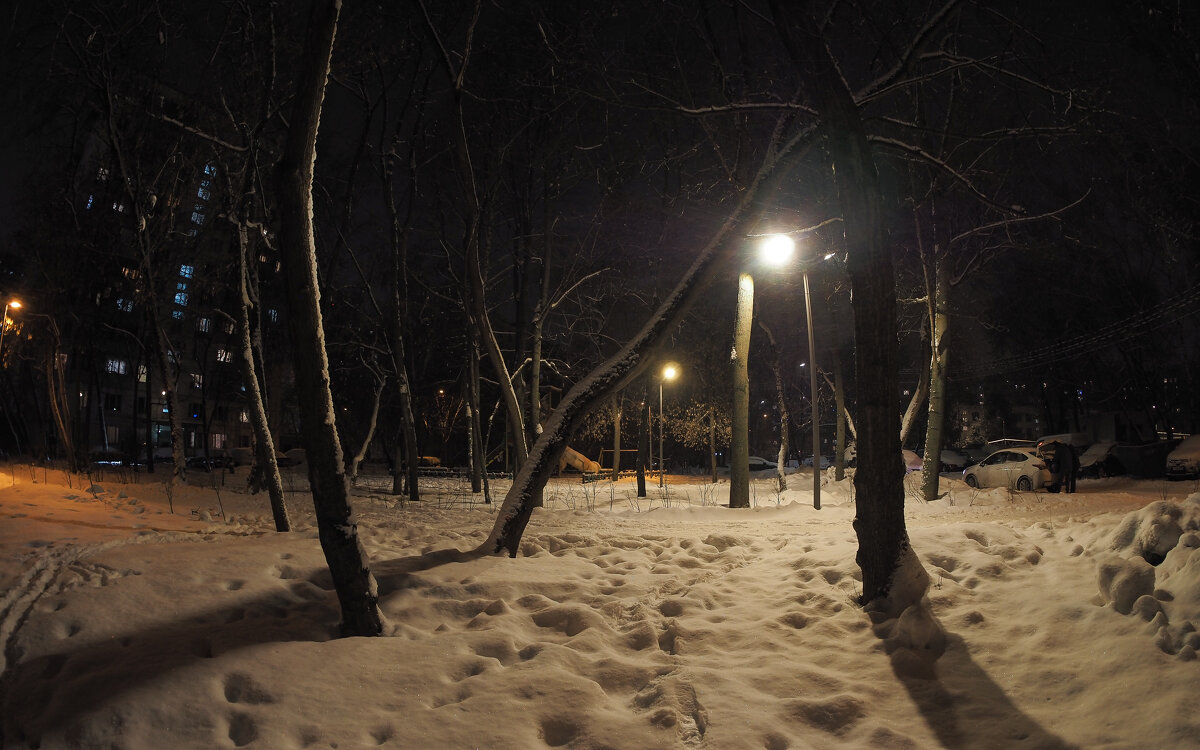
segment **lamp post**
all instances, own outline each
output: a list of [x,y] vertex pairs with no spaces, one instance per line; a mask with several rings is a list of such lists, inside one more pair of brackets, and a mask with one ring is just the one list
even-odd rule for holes
[[814,509],[820,509],[820,491],[821,481],[819,422],[819,393],[818,388],[811,300],[809,277],[807,264],[802,270],[805,299],[809,356],[810,384],[810,393],[812,418],[814,484],[813,488],[814,498]]
[[[19,300],[13,299],[5,303],[3,314],[0,318],[0,367],[3,367],[3,342],[4,334],[8,326],[8,313],[9,309],[20,309],[22,305]],[[5,411],[5,416],[13,436],[17,453],[19,455],[21,451],[19,437],[14,425],[8,408],[6,406]]]
[[[810,262],[806,261],[801,266],[805,300],[809,357],[808,365],[810,374],[810,399],[812,415],[813,455],[814,480],[813,484],[814,508],[820,510],[820,487],[821,483],[819,414],[818,401],[819,395],[815,357],[815,349],[809,274]],[[794,249],[794,242],[790,236],[781,234],[767,236],[762,242],[761,251],[764,259],[775,265],[781,265],[789,259]]]
[[3,337],[8,325],[8,313],[9,309],[18,309],[22,306],[20,301],[14,299],[9,301],[5,305],[3,315],[0,319],[0,355],[2,355],[3,349]]
[[665,417],[663,406],[663,387],[665,382],[672,382],[679,376],[679,368],[674,362],[668,362],[662,369],[660,380],[660,406],[659,419],[660,423],[659,438],[659,457],[660,469],[659,484],[660,488],[665,486],[665,480],[664,478],[665,470],[664,435]]

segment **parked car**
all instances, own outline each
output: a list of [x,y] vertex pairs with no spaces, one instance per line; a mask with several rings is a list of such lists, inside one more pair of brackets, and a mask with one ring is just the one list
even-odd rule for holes
[[233,468],[233,462],[230,457],[221,455],[207,456],[194,456],[186,459],[185,464],[188,469],[195,469],[207,472],[214,470]]
[[772,469],[772,470],[777,468],[777,463],[757,456],[749,456],[749,471],[756,471]]
[[1125,474],[1125,468],[1116,455],[1117,442],[1103,441],[1092,444],[1079,456],[1079,475],[1083,477],[1100,478]]
[[1044,461],[1038,456],[1035,448],[1011,448],[994,452],[979,463],[964,470],[964,480],[969,486],[982,488],[999,487],[1014,488],[1021,491],[1037,490],[1049,486],[1052,482],[1052,476]]
[[[821,456],[820,459],[820,465],[822,469],[826,469],[833,465],[833,461],[829,457]],[[810,467],[814,465],[814,460],[812,456],[808,456],[803,459],[803,465]]]
[[1166,462],[1166,475],[1168,479],[1200,478],[1200,434],[1194,434],[1184,440],[1168,454]]
[[971,462],[966,454],[957,450],[947,449],[941,450],[940,459],[942,471],[955,472],[961,471],[967,467]]

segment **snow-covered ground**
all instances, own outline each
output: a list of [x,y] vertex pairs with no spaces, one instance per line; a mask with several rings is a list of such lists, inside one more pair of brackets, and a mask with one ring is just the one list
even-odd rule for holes
[[336,639],[339,611],[317,539],[302,471],[290,477],[289,506],[298,531],[275,534],[265,496],[239,492],[244,475],[204,475],[168,495],[153,481],[122,485],[111,475],[89,486],[41,469],[0,466],[0,630],[4,638],[3,748],[497,748],[1200,748],[1200,664],[1194,657],[1200,642],[1200,495],[1195,484],[1119,479],[1081,481],[1077,495],[971,490],[955,479],[943,480],[950,493],[935,503],[907,502],[911,541],[931,579],[927,603],[893,620],[875,621],[854,603],[859,591],[851,482],[824,484],[821,511],[812,509],[811,474],[797,474],[780,497],[767,478],[756,480],[753,510],[724,509],[728,485],[673,484],[636,501],[632,484],[555,482],[529,525],[519,557],[433,565],[420,555],[444,547],[471,548],[488,534],[496,511],[445,479],[419,504],[400,504],[381,489],[356,488],[354,504],[389,626],[387,637]]

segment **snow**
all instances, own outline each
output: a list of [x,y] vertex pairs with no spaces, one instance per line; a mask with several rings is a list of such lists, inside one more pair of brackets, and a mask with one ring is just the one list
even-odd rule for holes
[[902,601],[919,601],[897,613],[859,608],[852,484],[826,480],[821,511],[812,509],[812,481],[801,471],[778,496],[768,472],[756,479],[751,510],[720,508],[728,489],[674,476],[667,493],[634,500],[634,485],[554,480],[522,539],[520,555],[460,561],[436,550],[469,549],[486,539],[497,514],[452,480],[428,481],[425,502],[405,503],[385,492],[391,477],[364,482],[351,497],[388,626],[386,637],[337,639],[339,610],[320,549],[302,467],[284,479],[296,531],[275,533],[266,496],[241,493],[245,473],[192,476],[197,485],[174,488],[172,514],[162,485],[148,479],[124,485],[111,475],[68,486],[58,472],[0,467],[0,633],[5,639],[3,748],[566,748],[1183,748],[1200,746],[1200,720],[1194,710],[1200,640],[1200,498],[1195,484],[1117,478],[1080,481],[1076,495],[972,490],[955,479],[943,479],[944,499],[920,504],[911,476],[906,514],[914,555],[902,561]]

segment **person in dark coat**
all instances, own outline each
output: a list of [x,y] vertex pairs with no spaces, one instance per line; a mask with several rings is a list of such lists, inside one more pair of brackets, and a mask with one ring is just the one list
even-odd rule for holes
[[1073,446],[1069,444],[1059,446],[1058,453],[1058,462],[1061,479],[1062,491],[1066,493],[1073,493],[1075,489],[1076,476],[1078,467],[1078,459]]

